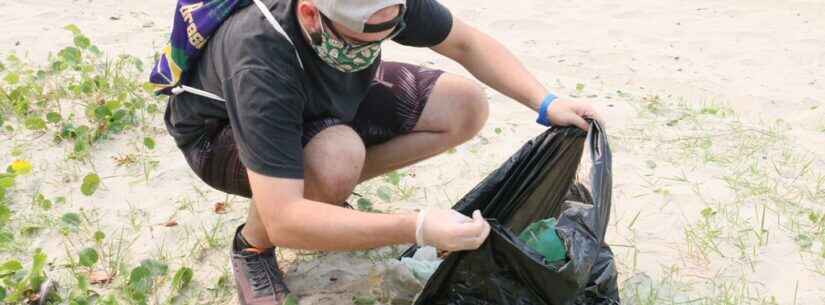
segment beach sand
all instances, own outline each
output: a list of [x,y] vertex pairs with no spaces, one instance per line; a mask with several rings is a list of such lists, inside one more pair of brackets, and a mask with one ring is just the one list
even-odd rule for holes
[[[825,162],[825,1],[665,0],[589,1],[471,1],[443,0],[455,16],[500,40],[549,88],[560,95],[592,100],[604,114],[614,150],[614,192],[611,225],[606,235],[616,254],[622,286],[658,291],[674,300],[706,299],[707,304],[720,304],[724,294],[748,295],[735,304],[758,304],[773,297],[778,304],[825,304],[825,273],[822,240],[803,245],[800,235],[813,226],[805,220],[810,212],[825,212],[825,191],[821,182]],[[91,197],[81,195],[77,186],[85,167],[63,162],[65,148],[46,140],[20,144],[22,140],[2,135],[0,164],[12,162],[8,153],[14,145],[25,145],[37,171],[60,173],[27,179],[24,185],[67,198],[58,211],[93,210],[113,237],[125,225],[131,244],[127,258],[134,263],[148,257],[166,257],[172,266],[192,265],[199,287],[210,288],[222,276],[228,276],[228,239],[245,214],[246,200],[227,197],[203,184],[191,171],[156,116],[156,128],[146,131],[159,141],[150,158],[160,162],[147,181],[139,170],[116,167],[110,159],[138,145],[134,137],[119,136],[99,148],[91,162],[103,180],[103,187]],[[74,23],[107,54],[128,53],[148,60],[163,44],[170,24],[173,1],[54,0],[0,1],[0,55],[13,52],[38,64],[73,40],[63,26]],[[479,136],[453,151],[408,168],[401,183],[408,196],[395,193],[387,203],[374,194],[387,184],[378,178],[355,190],[368,196],[383,211],[410,211],[427,205],[449,207],[533,136],[544,130],[533,122],[535,113],[487,87],[491,117]],[[302,299],[301,304],[350,304],[352,297],[386,292],[402,300],[418,288],[395,263],[385,261],[398,251],[323,254],[285,251],[281,264],[288,272],[289,285]],[[383,59],[424,65],[471,77],[462,67],[428,50],[386,45]],[[51,258],[64,256],[64,243],[56,233],[35,238],[33,245],[46,248]],[[777,196],[764,195],[742,183],[762,179]],[[717,251],[699,247],[703,237],[712,236]],[[215,214],[212,209],[215,202],[226,202],[228,214]],[[755,237],[763,230],[771,233],[767,243]],[[180,225],[171,228],[160,225],[172,218]],[[706,142],[683,142],[698,135]],[[753,165],[764,174],[747,174]],[[710,140],[706,150],[695,149]],[[202,246],[213,239],[215,247]]]

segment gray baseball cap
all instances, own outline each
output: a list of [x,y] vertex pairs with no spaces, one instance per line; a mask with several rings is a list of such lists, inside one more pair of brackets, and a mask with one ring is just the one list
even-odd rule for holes
[[[315,6],[326,16],[332,20],[342,24],[350,30],[361,33],[371,33],[384,31],[393,27],[402,21],[406,0],[314,0]],[[375,13],[380,10],[395,5],[402,5],[401,12],[397,17],[389,21],[379,24],[367,24],[367,20]]]

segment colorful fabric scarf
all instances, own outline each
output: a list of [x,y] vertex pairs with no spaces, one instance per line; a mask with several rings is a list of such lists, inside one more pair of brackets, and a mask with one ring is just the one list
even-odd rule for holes
[[249,4],[252,0],[178,0],[174,17],[170,40],[164,48],[161,55],[156,62],[150,74],[150,83],[155,84],[155,94],[171,94],[171,89],[179,84],[184,74],[189,71],[191,67],[202,53],[208,39],[233,12]]

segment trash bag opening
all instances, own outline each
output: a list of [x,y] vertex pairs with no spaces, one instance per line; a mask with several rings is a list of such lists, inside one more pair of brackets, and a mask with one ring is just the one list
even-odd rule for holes
[[[485,305],[490,304],[517,305],[612,305],[619,304],[617,274],[612,252],[604,242],[612,195],[611,156],[605,134],[597,122],[592,121],[588,133],[575,128],[551,128],[528,142],[510,158],[455,204],[454,209],[467,215],[478,208],[491,223],[492,231],[487,241],[477,250],[452,253],[438,267],[416,300],[415,305]],[[533,249],[519,237],[531,224],[550,217],[557,217],[556,233],[565,246],[565,259],[558,264],[545,264],[545,256]],[[413,246],[403,256],[411,256],[417,249]],[[589,158],[590,163],[581,162],[586,150]]]

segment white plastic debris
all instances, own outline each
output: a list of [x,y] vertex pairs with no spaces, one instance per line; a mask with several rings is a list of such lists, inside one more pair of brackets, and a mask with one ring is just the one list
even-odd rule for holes
[[438,258],[436,249],[433,247],[427,246],[418,249],[412,257],[403,257],[401,261],[411,272],[415,278],[423,283],[426,283],[438,267],[443,261],[442,259]]

